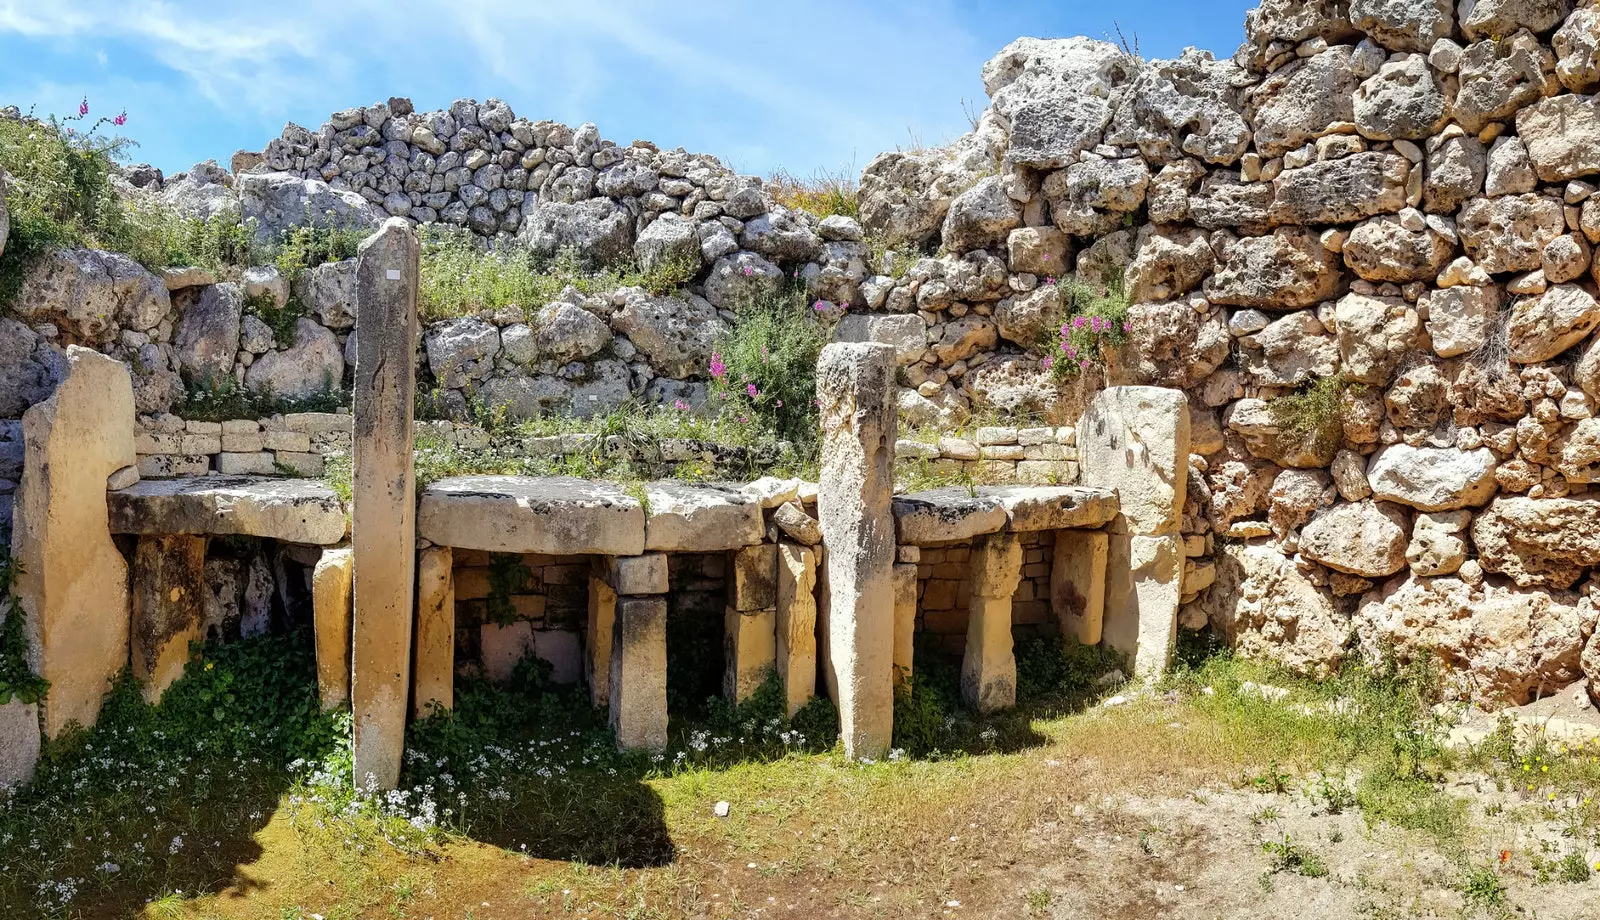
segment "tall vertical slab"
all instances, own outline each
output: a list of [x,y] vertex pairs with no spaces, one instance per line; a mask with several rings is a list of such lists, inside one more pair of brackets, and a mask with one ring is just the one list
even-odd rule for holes
[[592,573],[588,580],[588,599],[585,659],[585,677],[590,692],[591,704],[598,708],[609,708],[610,665],[616,609],[617,595],[601,573]]
[[847,757],[879,758],[887,753],[892,737],[893,699],[894,593],[892,571],[895,555],[895,532],[891,504],[893,485],[891,464],[896,433],[896,405],[894,399],[894,351],[891,346],[871,343],[832,343],[823,349],[817,366],[817,388],[821,421],[821,468],[818,510],[827,553],[829,659],[836,679],[842,737]]
[[785,694],[787,713],[791,717],[814,696],[817,670],[817,609],[815,593],[817,574],[817,553],[812,547],[785,542],[778,545],[776,632],[776,669]]
[[324,711],[337,709],[350,704],[351,641],[353,553],[349,548],[324,549],[313,571],[312,587],[315,646],[320,705]]
[[1012,598],[1021,577],[1022,551],[1018,536],[1010,533],[995,533],[974,539],[970,560],[972,591],[961,677],[962,698],[968,707],[985,714],[1011,708],[1016,701],[1016,670],[1012,632]]
[[666,600],[659,596],[622,596],[617,600],[611,659],[610,722],[620,748],[659,751],[666,747],[668,719],[667,705]]
[[423,718],[453,708],[453,692],[455,613],[455,598],[453,576],[453,552],[449,547],[431,546],[418,553],[415,646],[413,665],[412,702],[414,718]]
[[1095,645],[1101,641],[1106,592],[1106,578],[1108,555],[1108,535],[1102,531],[1078,530],[1056,531],[1051,572],[1051,605],[1064,636],[1071,637],[1086,645]]
[[1187,401],[1181,391],[1154,387],[1110,387],[1097,395],[1086,410],[1076,431],[1082,484],[1117,489],[1122,511],[1109,528],[1106,599],[1102,625],[1104,642],[1130,656],[1134,674],[1148,679],[1162,675],[1168,666],[1174,645],[1182,563],[1180,525],[1187,486],[1190,426]]
[[181,677],[189,660],[191,643],[203,639],[206,592],[204,572],[207,538],[178,534],[138,537],[133,573],[131,637],[132,672],[147,702],[156,705],[168,687]]
[[31,668],[51,683],[41,707],[44,734],[54,739],[71,723],[94,726],[103,698],[130,657],[130,602],[127,564],[111,538],[106,494],[108,475],[135,463],[133,390],[129,371],[121,362],[86,348],[70,345],[66,352],[66,375],[52,397],[28,409],[22,419],[26,462],[15,502],[12,550],[21,567],[14,587],[25,620]]
[[896,686],[906,683],[913,671],[915,621],[917,609],[918,577],[918,566],[914,563],[896,563],[893,568],[894,592],[894,652],[893,657]]
[[405,220],[393,217],[360,245],[356,269],[357,353],[353,399],[354,418],[352,535],[353,553],[353,661],[352,690],[355,780],[359,784],[375,782],[381,790],[396,787],[401,769],[410,675],[415,563],[415,484],[412,456],[415,385],[413,361],[418,338],[417,299],[419,248],[416,236]]

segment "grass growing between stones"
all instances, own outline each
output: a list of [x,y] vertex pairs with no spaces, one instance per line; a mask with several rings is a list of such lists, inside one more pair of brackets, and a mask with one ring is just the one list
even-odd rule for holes
[[[1508,733],[1458,757],[1434,745],[1425,673],[1398,669],[1352,670],[1321,686],[1290,680],[1265,668],[1212,654],[1147,692],[1094,686],[1109,662],[1093,651],[1046,643],[1019,647],[1020,709],[993,719],[970,718],[954,708],[951,664],[919,657],[928,746],[872,764],[847,764],[834,748],[827,704],[788,724],[770,685],[741,708],[714,701],[691,720],[674,719],[670,749],[660,756],[616,754],[600,716],[532,666],[503,688],[463,681],[454,714],[413,727],[402,792],[375,796],[351,785],[340,721],[316,714],[302,636],[215,649],[152,711],[125,687],[97,731],[54,748],[40,780],[0,814],[0,913],[6,916],[194,918],[543,917],[946,916],[1284,916],[1306,907],[1329,917],[1500,917],[1526,907],[1542,917],[1581,917],[1600,889],[1588,873],[1596,826],[1588,797],[1600,778],[1590,752],[1516,744]],[[1449,812],[1448,822],[1406,817]]]

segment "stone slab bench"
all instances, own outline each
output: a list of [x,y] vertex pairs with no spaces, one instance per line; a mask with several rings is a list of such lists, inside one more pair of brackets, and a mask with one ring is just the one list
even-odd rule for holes
[[213,476],[168,480],[143,480],[127,488],[106,493],[112,533],[151,536],[165,535],[246,536],[325,546],[340,543],[348,532],[344,508],[336,493],[320,480],[232,476]]
[[1115,490],[1080,486],[988,486],[973,490],[957,485],[894,497],[893,504],[899,544],[918,545],[965,540],[991,533],[1098,528],[1116,518],[1120,504]]
[[438,545],[495,552],[576,555],[636,556],[646,552],[726,552],[761,542],[764,534],[761,499],[736,487],[663,481],[644,485],[644,503],[616,484],[563,477],[468,476],[443,479],[422,490],[418,522],[419,536]]

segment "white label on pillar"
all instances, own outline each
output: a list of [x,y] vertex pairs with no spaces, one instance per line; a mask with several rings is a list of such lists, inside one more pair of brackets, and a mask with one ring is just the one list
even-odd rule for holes
[[386,272],[386,276],[388,280],[394,280],[396,281],[401,280],[401,271],[397,269],[388,269]]

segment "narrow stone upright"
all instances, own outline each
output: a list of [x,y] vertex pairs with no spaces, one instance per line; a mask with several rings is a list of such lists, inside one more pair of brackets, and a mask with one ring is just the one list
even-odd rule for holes
[[1056,532],[1051,571],[1051,606],[1057,616],[1063,637],[1071,637],[1086,645],[1095,645],[1101,641],[1105,603],[1108,550],[1108,533],[1095,530],[1061,530]]
[[204,637],[204,614],[207,592],[203,574],[208,539],[198,536],[177,534],[139,537],[135,552],[132,598],[131,649],[132,672],[147,702],[158,704],[165,690],[183,674],[190,657],[190,644]]
[[115,359],[86,348],[67,347],[64,378],[52,396],[28,409],[22,419],[26,460],[15,503],[12,551],[21,566],[14,587],[25,620],[31,668],[51,684],[42,705],[43,730],[50,739],[56,737],[73,722],[89,728],[96,723],[103,697],[130,658],[130,596],[127,564],[111,538],[107,500],[107,477],[135,462],[133,389],[128,367]]
[[353,661],[352,690],[355,782],[392,790],[399,781],[410,678],[416,531],[415,483],[412,456],[415,395],[414,361],[418,338],[417,305],[419,246],[416,235],[404,219],[391,218],[360,246],[356,269],[357,353],[353,399],[354,416],[352,533],[353,553]]
[[1182,566],[1180,523],[1187,487],[1190,428],[1187,399],[1180,390],[1139,386],[1109,388],[1097,394],[1086,410],[1077,429],[1081,478],[1084,485],[1117,489],[1121,512],[1108,528],[1107,569],[1102,640],[1129,657],[1135,676],[1157,678],[1166,671],[1175,646]]
[[785,695],[787,712],[791,717],[814,696],[817,671],[817,609],[815,593],[817,577],[817,554],[814,548],[784,541],[778,545],[776,628],[776,670]]
[[321,708],[326,711],[338,709],[348,705],[350,700],[351,658],[351,629],[352,551],[348,548],[324,550],[313,571],[312,590],[316,660]]
[[1013,533],[995,533],[976,538],[972,546],[970,566],[972,585],[967,634],[961,674],[961,689],[965,705],[980,713],[988,714],[1015,706],[1016,696],[1016,665],[1013,650],[1012,623],[1012,599],[1020,579],[1023,556],[1019,538]]
[[663,552],[610,558],[601,569],[604,585],[615,606],[609,629],[608,684],[606,695],[610,722],[620,748],[659,751],[666,747],[668,720],[667,698],[666,595],[670,586],[667,557]]
[[892,503],[892,464],[897,423],[894,396],[894,349],[886,344],[836,343],[824,347],[816,369],[821,421],[821,467],[818,509],[825,544],[828,588],[828,655],[836,680],[841,733],[847,757],[878,759],[887,753],[891,741],[893,716],[894,591],[892,573],[897,548]]
[[417,600],[412,695],[413,717],[422,718],[453,708],[454,639],[455,627],[455,596],[453,578],[453,553],[450,547],[432,546],[419,552],[417,575]]

